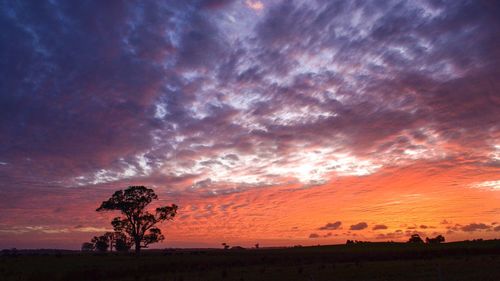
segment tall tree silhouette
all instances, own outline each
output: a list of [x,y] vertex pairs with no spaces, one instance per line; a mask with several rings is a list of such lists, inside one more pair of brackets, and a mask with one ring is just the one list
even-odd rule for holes
[[143,186],[130,186],[126,189],[117,191],[106,201],[103,201],[100,207],[95,211],[111,211],[115,210],[120,211],[123,216],[115,217],[111,223],[115,231],[125,233],[134,242],[136,255],[139,255],[141,248],[145,248],[150,244],[162,241],[164,238],[160,229],[156,227],[157,224],[174,218],[177,212],[178,207],[174,203],[170,206],[165,206],[156,208],[154,214],[145,209],[153,200],[157,200],[158,196],[154,193],[153,189],[150,189]]

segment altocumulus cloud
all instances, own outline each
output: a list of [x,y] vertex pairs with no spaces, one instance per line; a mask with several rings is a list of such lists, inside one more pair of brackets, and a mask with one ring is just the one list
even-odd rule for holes
[[482,223],[472,223],[461,227],[460,229],[465,232],[471,232],[483,230],[488,230],[492,228],[492,226]]
[[[247,13],[250,2],[225,1],[89,2],[75,4],[53,1],[28,3],[6,2],[1,6],[1,32],[10,39],[0,46],[1,123],[0,171],[9,183],[22,182],[27,170],[33,182],[67,186],[97,184],[136,179],[148,184],[168,183],[182,191],[196,182],[211,178],[210,187],[197,190],[216,196],[218,188],[234,192],[282,183],[293,177],[304,183],[324,183],[332,172],[338,175],[368,175],[389,164],[398,165],[421,159],[456,159],[456,163],[476,166],[493,165],[498,161],[497,122],[500,118],[497,95],[491,90],[499,87],[496,45],[499,6],[476,2],[442,3],[423,1],[375,3],[281,1],[259,5],[259,13]],[[474,151],[466,153],[448,148],[474,147]],[[363,21],[351,20],[359,16]]]
[[359,231],[357,230],[362,230],[368,227],[368,224],[365,222],[361,222],[350,226],[349,230]]
[[314,239],[322,237],[318,234],[316,233],[311,233],[309,236],[310,239]]
[[320,230],[335,230],[339,229],[342,223],[339,221],[334,222],[336,223],[327,223],[326,225],[319,228],[317,229]]
[[389,228],[387,226],[382,224],[377,224],[379,225],[375,225],[372,229],[373,230],[384,230]]

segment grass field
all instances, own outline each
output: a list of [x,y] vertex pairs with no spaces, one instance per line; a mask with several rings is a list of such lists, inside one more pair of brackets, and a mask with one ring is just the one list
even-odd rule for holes
[[147,251],[139,258],[129,255],[122,255],[110,253],[104,255],[77,253],[42,254],[35,252],[13,256],[0,257],[0,280],[76,280],[170,280],[174,281],[217,280],[432,280],[440,281],[464,280],[496,281],[500,280],[500,239],[491,241],[451,243],[437,245],[416,245],[393,243],[368,243],[364,244],[276,249],[232,250],[191,250]]

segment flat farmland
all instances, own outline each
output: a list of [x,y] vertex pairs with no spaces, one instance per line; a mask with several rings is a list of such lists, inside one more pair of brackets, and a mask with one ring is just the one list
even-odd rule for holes
[[228,280],[355,280],[468,280],[495,281],[500,280],[500,240],[448,243],[436,245],[415,245],[403,243],[364,243],[352,245],[343,245],[266,249],[226,250],[210,249],[192,250],[186,249],[145,251],[140,258],[127,254],[108,253],[102,254],[65,251],[19,251],[14,254],[5,252],[0,259],[0,279],[5,281],[16,280],[77,280],[151,280],[193,281]]

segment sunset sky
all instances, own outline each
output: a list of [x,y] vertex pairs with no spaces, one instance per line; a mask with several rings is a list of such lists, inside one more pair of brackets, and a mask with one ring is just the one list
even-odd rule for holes
[[480,238],[500,238],[500,6],[498,1],[327,1],[216,0],[200,1],[4,1],[0,2],[0,248],[79,248],[82,242],[111,229],[110,220],[118,213],[98,213],[94,210],[116,190],[137,184],[153,188],[160,198],[158,204],[179,204],[178,216],[161,227],[167,239],[154,247],[219,247],[223,241],[231,245],[289,246],[345,243],[347,239],[370,241],[405,241],[415,232],[425,238],[442,234],[449,241]]

